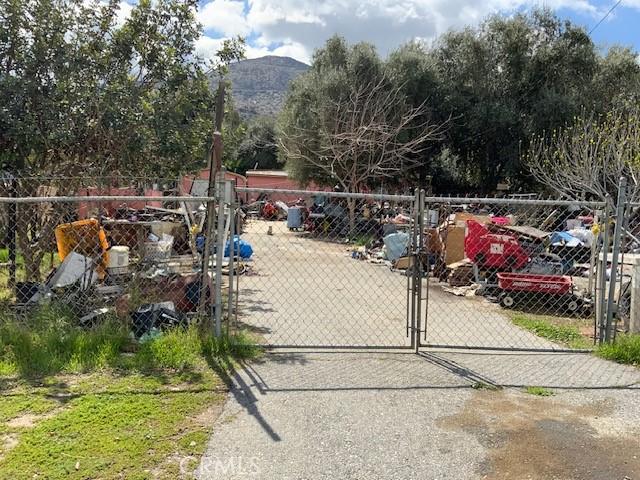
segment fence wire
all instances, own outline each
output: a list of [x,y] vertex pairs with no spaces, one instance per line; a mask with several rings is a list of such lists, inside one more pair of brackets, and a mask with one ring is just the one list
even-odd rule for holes
[[84,328],[90,328],[105,322],[118,322],[126,326],[136,339],[159,335],[164,330],[212,316],[213,294],[212,286],[215,282],[202,274],[202,233],[206,220],[206,205],[213,199],[184,197],[71,197],[2,199],[1,206],[15,205],[14,214],[4,208],[7,221],[0,271],[0,307],[3,320],[21,321],[26,324],[41,321],[66,321]]
[[632,285],[634,266],[629,260],[638,246],[633,205],[624,227],[629,233],[618,272],[610,272],[614,218],[603,202],[579,203],[525,199],[473,199],[461,197],[426,197],[422,194],[382,195],[234,188],[229,184],[218,199],[205,197],[81,196],[34,198],[0,198],[1,241],[0,250],[0,316],[25,323],[63,317],[85,329],[110,320],[124,323],[136,339],[163,334],[161,330],[198,321],[209,321],[213,332],[245,330],[260,344],[293,347],[406,348],[417,346],[539,350],[586,349],[601,338],[607,311],[608,279],[622,278],[615,290],[617,314],[614,330],[635,331]]
[[429,265],[426,333],[423,331],[423,345],[450,347],[549,350],[571,348],[588,348],[598,335],[596,315],[602,295],[602,262],[598,261],[601,247],[600,234],[604,220],[604,204],[557,202],[535,200],[447,198],[429,200],[427,204],[429,247],[425,262]]
[[243,208],[247,218],[243,240],[252,246],[253,254],[246,266],[246,274],[239,280],[240,316],[242,324],[260,335],[266,343],[276,346],[361,347],[373,348],[408,347],[411,343],[411,336],[407,326],[408,277],[404,274],[412,261],[407,252],[415,225],[415,196],[381,196],[315,192],[239,189],[240,194],[249,193],[254,196]]

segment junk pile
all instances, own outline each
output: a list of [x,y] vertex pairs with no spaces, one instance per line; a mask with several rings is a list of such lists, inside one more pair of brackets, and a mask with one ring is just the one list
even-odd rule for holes
[[[177,209],[169,209],[147,204],[138,209],[122,208],[94,213],[96,218],[82,219],[59,225],[54,229],[59,265],[51,270],[43,283],[23,282],[16,285],[16,307],[23,310],[56,299],[62,301],[77,313],[81,325],[92,326],[106,316],[116,316],[129,322],[134,336],[139,339],[153,337],[164,329],[188,323],[196,314],[202,303],[209,309],[213,303],[213,268],[209,266],[207,278],[203,273],[203,254],[205,242],[206,208],[199,204],[188,205],[183,202]],[[234,274],[242,274],[245,270],[242,263],[253,255],[252,247],[239,234],[230,239],[228,230],[222,233],[226,240],[223,268],[229,274],[230,255],[234,257]],[[225,209],[226,225],[242,225],[243,212]],[[210,262],[215,262],[215,255],[208,255]],[[205,296],[204,302],[200,301],[201,294]]]
[[[473,292],[497,301],[505,308],[513,308],[524,304],[556,309],[560,308],[569,313],[578,315],[588,313],[592,307],[588,285],[588,276],[592,274],[595,242],[592,217],[570,218],[564,222],[565,228],[548,231],[528,225],[520,225],[518,216],[512,215],[504,216],[478,215],[460,211],[449,216],[437,228],[441,243],[440,249],[432,250],[435,255],[430,270],[440,281],[449,284],[444,290],[457,295]],[[560,224],[551,215],[541,222],[542,226]]]
[[544,227],[564,225],[564,229],[553,228],[545,230],[521,223],[525,216],[480,214],[461,211],[442,217],[436,209],[426,214],[422,241],[424,248],[420,255],[408,255],[412,218],[401,212],[389,212],[381,222],[381,234],[372,238],[367,244],[353,247],[349,249],[352,258],[377,263],[383,263],[396,270],[411,271],[416,261],[422,262],[422,270],[429,273],[442,282],[442,288],[449,293],[462,296],[482,295],[501,304],[506,309],[525,303],[537,303],[544,306],[558,306],[573,314],[587,314],[591,307],[588,279],[593,272],[595,237],[592,216],[579,216],[560,222],[557,211],[538,222]]

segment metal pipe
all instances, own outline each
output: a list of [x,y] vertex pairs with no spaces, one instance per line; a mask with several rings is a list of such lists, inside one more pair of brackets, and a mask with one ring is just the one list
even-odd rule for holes
[[609,244],[609,235],[610,207],[606,206],[604,213],[604,224],[602,236],[602,247],[601,249],[602,259],[600,259],[599,284],[599,295],[597,305],[598,342],[601,343],[604,339],[604,334],[606,307],[605,297],[608,256]]
[[618,263],[618,257],[620,249],[622,226],[624,219],[625,202],[627,181],[625,177],[621,177],[619,184],[616,208],[616,222],[614,232],[612,254],[613,255],[611,273],[610,277],[606,319],[605,341],[610,342],[612,335],[612,324],[614,303]]
[[220,180],[217,187],[217,192],[219,196],[218,203],[218,210],[216,238],[216,250],[215,279],[214,283],[215,293],[215,336],[220,338],[221,334],[222,306],[222,268],[224,245],[224,229],[225,225],[224,206],[225,189],[226,185],[224,181],[224,172],[220,170]]
[[420,190],[418,194],[418,213],[417,236],[417,241],[416,250],[414,254],[414,263],[413,268],[415,279],[416,296],[417,296],[416,302],[417,306],[416,315],[416,353],[419,351],[420,345],[422,301],[422,268],[421,255],[423,247],[423,232],[424,210],[424,202],[425,194],[424,190]]
[[475,203],[502,205],[523,205],[546,206],[572,206],[579,205],[583,207],[597,208],[604,206],[604,202],[600,201],[583,201],[531,199],[486,198],[477,197],[425,197],[425,202],[430,203],[458,204],[462,203],[466,204]]
[[230,332],[230,326],[232,315],[233,306],[234,276],[234,267],[235,253],[236,253],[234,237],[235,233],[235,206],[233,203],[233,186],[230,184],[232,191],[232,202],[229,206],[230,216],[230,223],[229,243],[230,247],[229,252],[229,276],[228,274],[229,281],[228,294],[227,317],[227,325],[226,323],[227,336]]
[[263,193],[267,194],[274,193],[303,196],[308,196],[312,194],[336,198],[346,198],[372,200],[389,201],[404,202],[414,200],[415,196],[405,195],[395,195],[379,194],[357,193],[339,192],[327,191],[312,191],[292,189],[273,189],[261,188],[239,187],[238,186],[237,191],[243,193]]
[[89,202],[126,201],[155,202],[159,201],[166,202],[203,202],[215,201],[215,196],[178,196],[156,197],[133,195],[110,195],[106,196],[48,196],[26,197],[0,197],[0,203],[18,203],[22,204],[35,203],[44,203],[67,202],[72,203]]

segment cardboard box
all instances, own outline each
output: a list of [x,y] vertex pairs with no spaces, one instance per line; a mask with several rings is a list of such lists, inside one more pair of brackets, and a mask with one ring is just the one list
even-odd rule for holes
[[466,226],[449,225],[444,233],[445,259],[445,264],[449,265],[464,259],[466,257],[464,249],[464,243],[466,228]]
[[460,212],[453,215],[449,218],[449,224],[441,227],[441,236],[444,242],[445,258],[445,264],[448,265],[457,262],[466,258],[464,246],[464,242],[468,220],[474,220],[484,225],[491,222],[491,217],[487,216],[481,216],[463,212]]

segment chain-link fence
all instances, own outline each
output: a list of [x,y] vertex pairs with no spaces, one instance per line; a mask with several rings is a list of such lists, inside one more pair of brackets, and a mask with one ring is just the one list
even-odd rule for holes
[[412,195],[384,195],[249,189],[239,189],[241,194],[249,194],[251,199],[243,208],[247,216],[246,231],[242,238],[253,248],[253,255],[241,282],[239,291],[241,320],[244,325],[261,335],[266,343],[276,346],[398,348],[411,346],[407,303],[409,298],[408,277],[405,273],[413,261],[410,250],[416,234],[416,198]]
[[0,270],[0,314],[4,320],[15,320],[27,323],[41,321],[67,321],[89,328],[106,321],[117,321],[127,326],[136,338],[157,335],[164,329],[187,324],[197,317],[211,318],[215,304],[213,267],[203,274],[203,232],[207,225],[207,212],[214,199],[206,197],[72,196],[66,197],[1,199],[0,206],[6,220]]
[[157,335],[164,329],[203,319],[217,335],[230,329],[251,332],[255,341],[270,346],[376,348],[448,347],[539,350],[586,349],[598,341],[614,339],[616,331],[638,331],[640,291],[632,280],[639,276],[634,254],[640,247],[636,219],[639,206],[623,201],[621,210],[604,202],[576,202],[513,198],[426,197],[423,192],[389,195],[234,188],[229,182],[218,182],[216,197],[176,196],[177,191],[131,196],[40,196],[0,198],[0,313],[3,320],[37,321],[43,318],[66,318],[86,328],[111,319],[126,324],[135,338]]
[[443,198],[426,198],[427,230],[432,240],[425,255],[428,264],[426,329],[422,334],[422,344],[448,347],[553,350],[568,348],[589,348],[598,334],[595,319],[602,296],[602,263],[598,261],[602,245],[600,230],[606,222],[605,203],[589,202],[584,203],[508,198]]

